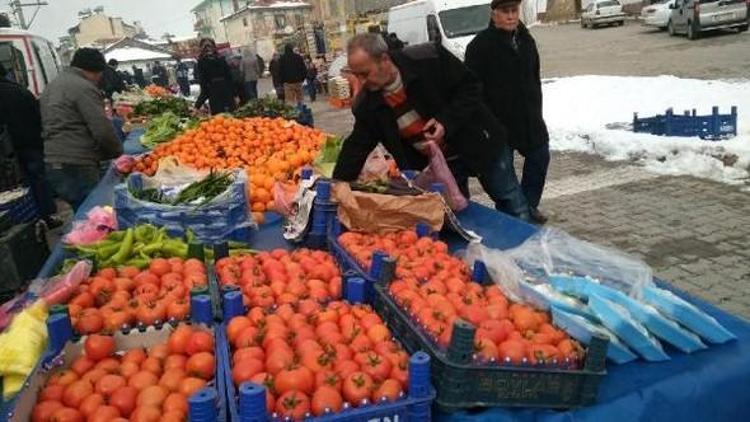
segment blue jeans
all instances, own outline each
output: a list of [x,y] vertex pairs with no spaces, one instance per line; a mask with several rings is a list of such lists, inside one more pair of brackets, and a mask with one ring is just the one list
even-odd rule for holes
[[257,87],[258,82],[256,81],[247,81],[245,82],[244,83],[244,87],[246,98],[247,101],[254,100],[258,98],[258,94]]
[[317,95],[316,79],[307,79],[307,88],[308,94],[310,97],[311,101],[316,101]]
[[46,171],[47,179],[59,198],[67,202],[76,212],[98,183],[100,179],[100,170],[98,166],[94,165],[52,164],[46,164]]
[[[549,143],[544,145],[534,150],[525,152],[518,151],[524,157],[523,176],[522,174],[521,188],[528,201],[530,208],[537,208],[541,200],[545,184],[550,161]],[[511,155],[511,160],[513,159],[513,155]]]
[[25,181],[28,185],[38,207],[40,216],[44,218],[51,216],[56,213],[57,209],[50,186],[45,177],[45,170],[44,155],[42,149],[24,149],[22,150],[17,150],[16,153],[23,176]]
[[[497,210],[526,221],[530,221],[529,206],[524,196],[514,171],[512,163],[512,149],[506,144],[493,166],[484,173],[477,176],[483,188],[494,202]],[[458,158],[447,162],[455,178],[459,188],[466,197],[470,198],[468,183],[469,177],[473,175],[471,171],[461,158]]]

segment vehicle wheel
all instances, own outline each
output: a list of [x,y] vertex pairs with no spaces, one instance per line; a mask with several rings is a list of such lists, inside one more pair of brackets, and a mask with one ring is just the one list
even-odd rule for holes
[[584,19],[582,18],[580,22],[581,28],[584,28],[584,30],[587,26]]
[[744,25],[743,25],[738,28],[739,32],[746,32],[750,28],[750,24],[746,24]]
[[687,35],[688,39],[693,40],[695,40],[699,38],[699,34],[700,34],[699,30],[696,29],[694,23],[689,21],[687,27]]
[[676,34],[674,28],[674,26],[671,20],[671,18],[668,22],[667,27],[667,31],[670,36],[675,36]]
[[618,23],[619,26],[624,26],[625,22],[624,24],[624,20],[620,21]]

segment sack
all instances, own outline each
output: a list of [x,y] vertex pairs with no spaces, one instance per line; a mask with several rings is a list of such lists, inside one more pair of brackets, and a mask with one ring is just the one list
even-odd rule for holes
[[438,183],[443,185],[445,190],[443,194],[446,201],[451,209],[456,212],[463,210],[469,205],[468,200],[463,196],[440,148],[432,141],[424,143],[428,152],[430,164],[423,172],[419,174],[415,180],[415,184],[424,190],[431,191],[433,184]]

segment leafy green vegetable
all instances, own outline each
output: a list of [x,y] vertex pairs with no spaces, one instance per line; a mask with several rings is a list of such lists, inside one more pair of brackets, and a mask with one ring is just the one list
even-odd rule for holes
[[147,123],[145,132],[140,141],[144,147],[152,149],[158,144],[170,141],[182,132],[184,126],[180,117],[170,111],[168,111],[154,118]]
[[197,205],[199,207],[208,203],[228,189],[233,182],[233,178],[230,172],[212,172],[203,179],[187,186],[172,200],[164,196],[163,192],[158,189],[151,188],[142,190],[130,189],[130,193],[136,198],[144,201],[175,206],[178,205],[190,204],[196,201],[201,200]]
[[280,117],[289,120],[295,120],[300,117],[300,113],[298,109],[276,99],[271,97],[266,97],[250,101],[245,105],[241,107],[234,112],[234,116],[238,118],[264,117],[275,118]]
[[320,153],[313,163],[315,168],[324,176],[330,178],[332,177],[334,168],[341,150],[344,141],[338,137],[329,137],[321,149]]
[[171,112],[180,117],[191,117],[191,104],[187,100],[177,97],[167,97],[165,98],[156,98],[151,100],[138,103],[133,110],[132,115],[136,117],[141,117],[152,118],[160,115],[166,112]]

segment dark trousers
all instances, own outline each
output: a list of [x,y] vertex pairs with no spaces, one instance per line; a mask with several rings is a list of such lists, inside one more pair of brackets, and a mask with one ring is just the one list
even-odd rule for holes
[[317,95],[317,85],[316,87],[317,80],[315,79],[307,79],[307,88],[311,101],[316,101]]
[[57,209],[50,186],[46,180],[45,173],[44,155],[42,150],[32,149],[15,151],[16,152],[21,171],[25,181],[28,185],[38,207],[40,216],[44,218],[48,217],[56,213]]
[[190,85],[188,79],[184,78],[177,79],[181,94],[184,96],[189,96],[190,94]]
[[285,101],[285,89],[283,85],[276,85],[274,86],[278,100],[283,101]]
[[[481,185],[486,192],[494,202],[497,210],[526,221],[530,221],[528,204],[519,184],[512,165],[512,149],[508,146],[504,146],[501,154],[490,169],[478,176]],[[459,158],[448,161],[449,166],[460,189],[466,198],[470,198],[468,180],[473,174],[466,164]]]
[[100,168],[96,165],[54,164],[46,164],[46,171],[47,179],[59,198],[70,204],[74,211],[78,209],[98,183],[100,179]]
[[258,93],[257,89],[258,81],[244,81],[244,90],[246,101],[250,101],[254,100],[258,98]]
[[[523,172],[521,184],[521,188],[528,201],[530,208],[537,208],[541,200],[546,181],[550,160],[549,144],[547,142],[542,146],[530,151],[518,151],[524,158]],[[513,159],[513,154],[510,158]]]

